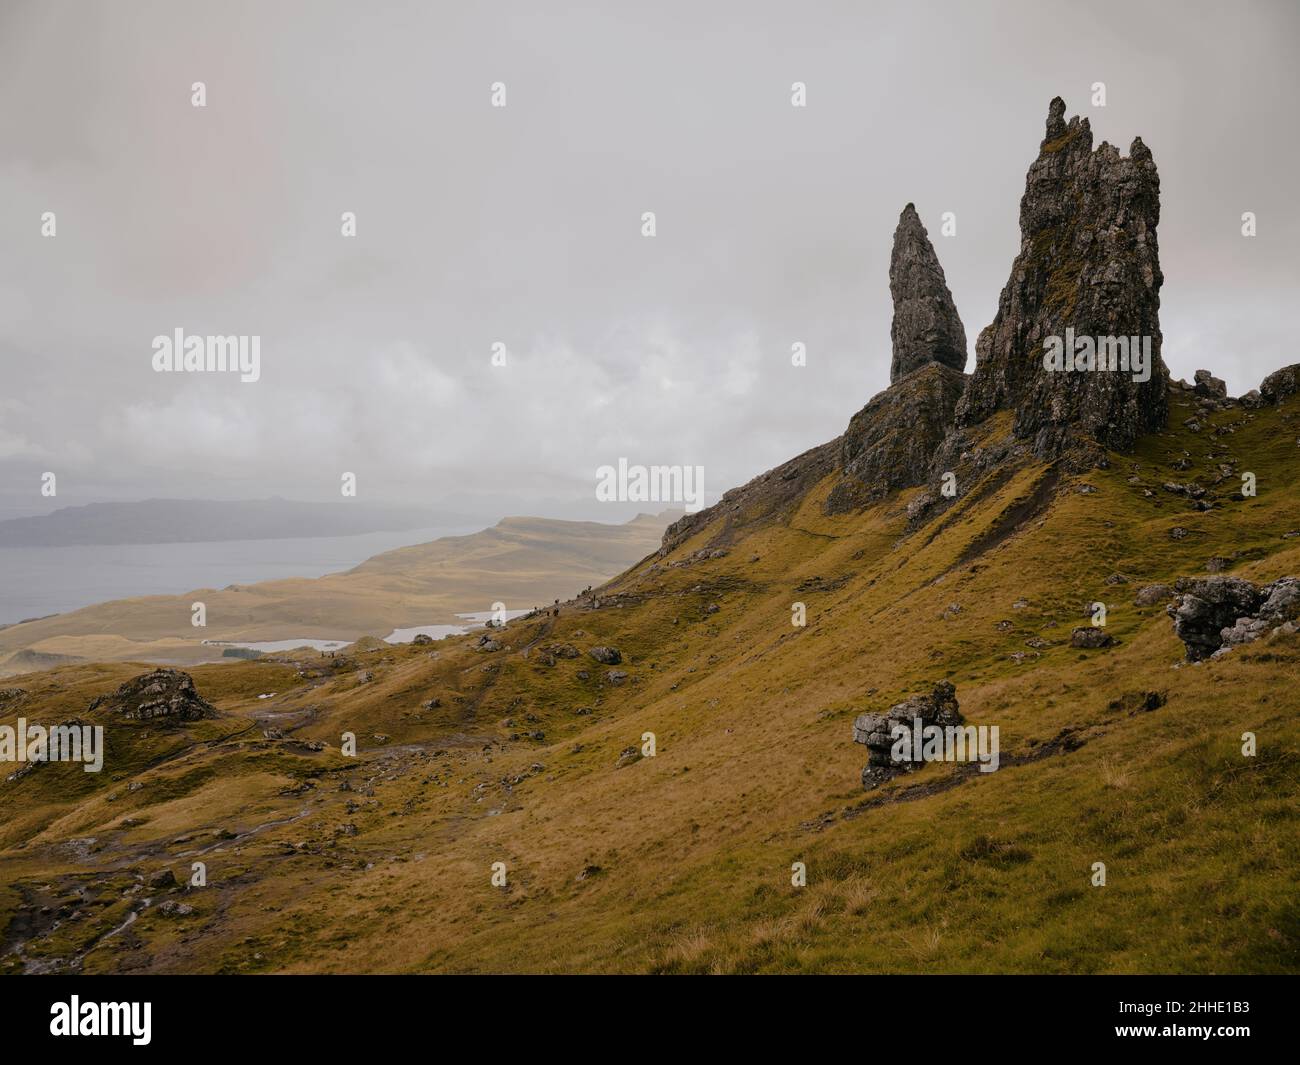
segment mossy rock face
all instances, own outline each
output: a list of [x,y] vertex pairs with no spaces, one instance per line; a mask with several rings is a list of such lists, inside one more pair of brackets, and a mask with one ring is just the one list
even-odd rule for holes
[[967,359],[966,335],[933,246],[914,206],[909,203],[902,212],[894,236],[890,265],[889,282],[893,308],[891,328],[891,384],[929,364],[938,363],[959,372],[964,370]]
[[95,699],[89,706],[90,711],[103,710],[127,720],[181,722],[194,721],[217,716],[216,708],[200,695],[191,676],[181,671],[170,669],[156,669],[124,683],[115,692]]
[[[1064,459],[1072,468],[1084,468],[1100,460],[1106,449],[1128,450],[1143,432],[1162,427],[1168,417],[1167,374],[1160,355],[1159,293],[1162,282],[1156,233],[1159,217],[1159,178],[1149,150],[1136,138],[1127,158],[1107,143],[1094,150],[1088,120],[1076,117],[1065,123],[1065,105],[1058,97],[1050,107],[1045,138],[1028,174],[1020,212],[1022,250],[1013,264],[993,323],[979,335],[976,369],[956,413],[959,428],[970,428],[1003,408],[1015,411],[1014,433],[1042,460]],[[1146,353],[1146,367],[1063,371],[1044,368],[1045,341],[1070,335],[1101,345],[1101,338],[1121,338],[1126,362],[1131,351]]]
[[842,513],[881,497],[895,489],[922,485],[929,479],[929,468],[951,424],[953,412],[965,386],[966,377],[959,371],[933,361],[907,375],[874,398],[851,421],[840,443],[841,473],[824,506],[828,514]]

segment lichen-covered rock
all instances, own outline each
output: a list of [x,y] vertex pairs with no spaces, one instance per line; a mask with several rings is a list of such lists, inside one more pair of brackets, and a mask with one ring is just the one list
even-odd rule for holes
[[1175,632],[1186,646],[1186,656],[1189,661],[1201,661],[1233,646],[1251,642],[1300,618],[1300,579],[1285,577],[1261,587],[1243,578],[1221,576],[1177,581],[1177,599],[1167,607],[1167,613],[1174,619]]
[[845,512],[877,499],[897,488],[919,486],[927,481],[936,450],[944,440],[966,381],[965,374],[933,361],[913,371],[876,396],[852,418],[840,442],[841,477],[827,498],[826,511],[833,514]]
[[1220,400],[1227,398],[1227,391],[1225,382],[1221,379],[1214,377],[1209,370],[1199,369],[1194,372],[1194,390],[1196,394],[1204,398]]
[[941,681],[927,694],[916,695],[891,707],[884,713],[865,713],[858,715],[853,724],[853,741],[868,746],[868,764],[862,772],[863,787],[870,789],[899,773],[914,769],[915,762],[894,762],[892,755],[894,741],[892,730],[897,724],[912,728],[915,720],[920,719],[922,726],[935,725],[942,727],[959,724],[963,721],[953,684]]
[[1300,364],[1293,364],[1276,371],[1265,378],[1260,387],[1259,391],[1264,400],[1276,404],[1300,391]]
[[1070,647],[1084,649],[1097,649],[1111,646],[1114,642],[1113,638],[1100,627],[1085,626],[1073,628],[1071,635]]
[[88,708],[92,711],[102,708],[132,720],[152,720],[189,721],[218,716],[216,709],[198,694],[192,678],[189,674],[173,669],[158,669],[125,682],[113,693],[95,698]]
[[[958,429],[973,426],[1002,409],[1014,411],[1013,436],[1031,442],[1035,456],[1045,460],[1062,459],[1073,469],[1104,463],[1104,449],[1129,450],[1142,432],[1164,426],[1168,411],[1168,375],[1160,356],[1159,292],[1163,280],[1155,235],[1159,217],[1159,178],[1150,151],[1135,137],[1127,157],[1105,142],[1094,151],[1087,118],[1065,121],[1065,103],[1058,97],[1052,101],[1039,154],[1029,170],[1020,209],[1021,248],[1002,293],[994,321],[981,332],[976,345],[976,367],[955,414]],[[1150,379],[1139,383],[1129,371],[1052,372],[1043,368],[1044,340],[1065,336],[1069,327],[1075,337],[1150,337]]]
[[1285,622],[1294,620],[1300,617],[1300,581],[1292,577],[1284,577],[1265,587],[1264,592],[1265,598],[1259,610],[1258,617],[1272,625],[1279,625]]
[[598,646],[590,649],[588,653],[597,662],[607,665],[619,665],[622,661],[622,655],[617,649],[610,647],[602,646]]
[[895,232],[890,264],[889,283],[893,306],[891,330],[892,355],[890,379],[891,385],[913,371],[935,361],[961,372],[967,360],[966,336],[937,256],[913,204],[908,203],[902,212]]

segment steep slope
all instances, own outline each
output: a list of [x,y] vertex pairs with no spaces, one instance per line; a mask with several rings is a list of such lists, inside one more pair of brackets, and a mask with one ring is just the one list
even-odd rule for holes
[[[1016,382],[985,408],[934,415],[953,374],[934,349],[867,406],[842,437],[805,453],[669,527],[658,550],[600,588],[492,631],[428,646],[355,645],[339,656],[292,655],[193,670],[197,690],[218,716],[156,722],[127,717],[115,692],[138,671],[126,665],[75,666],[31,675],[0,696],[0,722],[78,718],[106,725],[110,756],[99,776],[65,764],[40,765],[0,786],[0,965],[12,971],[1285,972],[1300,971],[1300,891],[1294,873],[1300,834],[1300,642],[1292,620],[1222,654],[1192,663],[1167,611],[1184,579],[1215,574],[1264,583],[1300,573],[1300,404],[1295,367],[1271,376],[1257,397],[1230,400],[1204,378],[1130,393],[1074,373],[1044,386],[1029,362],[998,375],[1006,348],[982,346],[972,380]],[[1000,768],[937,762],[863,790],[864,748],[854,743],[854,719],[939,689],[971,726],[1000,729]],[[1041,318],[1055,271],[1046,268],[1000,320],[1013,338]],[[1133,435],[1102,433],[1094,415],[1111,401],[1169,413]],[[1043,432],[1018,407],[1042,388],[1064,388]],[[928,472],[913,463],[915,440],[896,430],[910,416],[937,454]],[[1148,252],[1118,240],[1111,269],[1125,273]],[[172,887],[197,861],[206,864],[206,887]]]
[[[1295,449],[1300,413],[1294,397],[1277,407],[1213,413],[1200,433],[1182,428],[1144,439],[1134,454],[1086,477],[1063,477],[1031,520],[1004,525],[1042,481],[1044,467],[1029,465],[984,498],[969,497],[909,533],[904,494],[844,516],[823,513],[827,475],[783,518],[737,531],[726,554],[700,553],[725,524],[725,516],[558,615],[513,621],[488,653],[470,636],[431,647],[356,648],[346,656],[197,667],[194,678],[221,718],[168,728],[111,727],[108,773],[50,764],[0,788],[0,862],[10,967],[134,970],[1179,971],[1296,970],[1300,938],[1294,868],[1300,736],[1293,698],[1300,657],[1294,636],[1238,649],[1220,660],[1189,666],[1162,605],[1135,606],[1138,588],[1203,572],[1211,555],[1237,556],[1229,571],[1260,582],[1300,570]],[[987,777],[936,764],[864,796],[850,725],[859,710],[883,708],[943,677],[954,682],[968,722],[1001,726],[1003,767]],[[126,665],[33,674],[3,715],[62,720],[133,675]],[[1172,476],[1211,483],[1227,442],[1265,486],[1258,497],[1234,500],[1226,483],[1207,512],[1161,486]],[[1069,634],[1095,600],[1108,603],[1112,648],[1073,650]],[[184,879],[194,859],[207,862],[209,887],[175,892],[146,886],[164,868]],[[585,653],[598,645],[619,648],[623,662],[611,670]],[[358,758],[339,754],[342,732],[359,736]],[[182,919],[158,909],[170,899],[195,909]],[[808,887],[791,887],[793,862],[806,863]],[[1107,863],[1107,888],[1090,886],[1095,861]],[[636,757],[647,731],[656,734],[655,757]],[[807,627],[791,625],[792,603],[807,605]],[[1175,417],[1195,409],[1192,396],[1174,395]],[[505,862],[507,887],[491,886],[494,862]],[[1258,755],[1241,756],[1245,731],[1258,737]]]

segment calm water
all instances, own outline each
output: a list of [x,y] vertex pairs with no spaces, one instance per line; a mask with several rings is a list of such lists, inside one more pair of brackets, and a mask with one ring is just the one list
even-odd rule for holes
[[476,531],[476,525],[333,537],[140,545],[0,548],[0,625],[67,611],[108,600],[156,594],[182,594],[193,590],[291,577],[313,577],[348,569],[378,553],[443,537]]
[[[422,625],[406,628],[396,628],[384,638],[386,643],[410,643],[416,635],[427,635],[436,641],[451,635],[462,635],[474,628],[482,627],[493,615],[488,612],[462,613],[455,615],[467,620],[467,625],[435,624]],[[306,646],[323,651],[336,651],[348,645],[346,641],[300,638],[274,641],[248,642],[204,641],[214,646],[243,648],[270,653],[282,652]],[[529,613],[527,609],[505,610],[505,619],[509,620]]]

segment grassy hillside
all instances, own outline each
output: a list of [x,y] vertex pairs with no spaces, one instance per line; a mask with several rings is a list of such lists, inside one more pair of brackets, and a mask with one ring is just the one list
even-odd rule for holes
[[[384,636],[395,628],[458,623],[457,613],[490,610],[494,602],[504,602],[508,609],[524,609],[570,595],[588,585],[601,582],[653,551],[671,514],[660,517],[643,516],[620,525],[519,517],[470,535],[443,538],[377,555],[351,570],[313,579],[289,579],[114,601],[0,629],[0,677],[76,661],[146,661],[186,665],[219,659],[222,651],[202,641],[273,641],[302,638],[350,641],[369,634]],[[191,625],[191,605],[197,600],[206,604],[206,628]]]
[[[1221,411],[1192,432],[1176,392],[1168,430],[1084,477],[1026,463],[963,486],[956,504],[909,529],[907,490],[859,512],[826,517],[827,474],[779,509],[742,495],[662,558],[648,558],[591,596],[507,626],[494,653],[463,636],[430,647],[357,645],[335,659],[311,655],[194,668],[195,683],[222,716],[188,726],[111,722],[105,772],[48,764],[0,787],[0,968],[15,971],[315,972],[325,971],[926,972],[1275,972],[1299,970],[1300,643],[1291,635],[1189,666],[1162,606],[1133,605],[1143,584],[1203,573],[1212,555],[1254,581],[1300,573],[1300,399],[1257,412]],[[942,678],[953,682],[967,721],[1001,728],[1002,768],[989,775],[933,764],[868,793],[858,783],[867,750],[850,742],[854,715],[884,708]],[[140,671],[140,666],[78,665],[16,678],[0,721],[95,719],[87,703]],[[1103,600],[1114,647],[1073,650],[1069,634]],[[147,886],[165,868],[184,882],[194,860],[207,863],[208,887],[174,891]],[[1214,484],[1227,461],[1258,476],[1259,496],[1235,501],[1236,475]],[[1161,486],[1194,480],[1209,488],[1209,511]],[[622,665],[602,666],[584,652],[600,644],[621,650]],[[339,752],[343,732],[356,733],[359,757]],[[806,863],[807,887],[791,886],[793,862]],[[793,603],[806,604],[807,627],[791,626]],[[637,757],[645,733],[655,734],[655,757]],[[1107,886],[1091,886],[1093,863],[1105,862]],[[1258,755],[1241,755],[1245,731],[1257,735]],[[194,912],[168,916],[159,906],[174,899]],[[507,886],[490,883],[496,862],[505,863]]]

